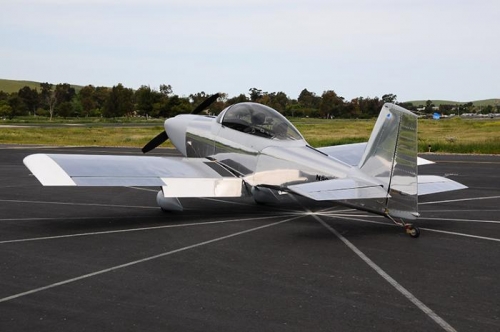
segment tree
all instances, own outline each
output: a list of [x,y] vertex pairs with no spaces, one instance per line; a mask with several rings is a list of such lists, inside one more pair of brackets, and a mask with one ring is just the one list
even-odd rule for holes
[[161,94],[168,98],[173,92],[171,85],[167,85],[163,84],[159,87]]
[[433,112],[433,109],[435,105],[433,104],[431,100],[428,100],[427,99],[425,108],[424,112],[429,114]]
[[103,114],[106,117],[119,117],[124,116],[131,113],[134,107],[133,100],[133,89],[125,88],[120,82],[117,86],[113,86],[111,90],[108,98],[105,104]]
[[210,97],[210,95],[205,93],[204,91],[194,94],[190,94],[189,97],[191,103],[193,108],[197,107],[200,104],[209,97]]
[[232,104],[244,102],[248,102],[249,101],[247,96],[243,94],[239,94],[241,95],[234,97],[227,100],[227,104]]
[[0,100],[0,117],[10,117],[10,116],[12,112],[12,108],[7,100]]
[[136,108],[138,113],[142,115],[148,115],[150,116],[153,112],[153,108],[155,103],[156,103],[160,100],[161,96],[158,92],[153,90],[148,86],[143,85],[135,92]]
[[58,115],[64,117],[62,118],[66,118],[72,115],[73,109],[72,103],[67,101],[64,101],[57,106],[57,111]]
[[303,89],[300,94],[297,100],[300,106],[304,110],[304,114],[313,117],[315,117],[319,115],[319,106],[321,102],[321,97],[316,96],[316,94],[312,92],[310,92],[306,89]]
[[321,97],[321,102],[319,106],[320,114],[323,117],[341,117],[344,112],[344,98],[340,97],[332,90],[324,91]]
[[76,94],[75,89],[72,87],[67,83],[63,83],[61,84],[57,84],[55,87],[55,91],[57,102],[57,103],[70,102]]
[[274,93],[268,93],[266,91],[260,99],[259,102],[268,106],[276,110],[281,113],[284,113],[288,104],[288,99],[287,95],[283,92]]
[[50,120],[51,122],[54,113],[54,109],[57,102],[56,94],[54,90],[52,89],[53,85],[49,83],[45,82],[47,83],[40,83],[41,90],[41,94],[40,92],[42,98],[45,102],[49,109]]
[[4,101],[8,100],[9,94],[1,90],[0,91],[0,101]]
[[362,113],[362,111],[363,97],[360,97],[352,99],[348,107],[346,115],[348,114],[350,118],[358,118]]
[[39,96],[38,91],[27,86],[25,86],[18,91],[18,95],[26,106],[29,111],[34,113],[32,114],[36,116],[36,111],[38,107],[39,103]]
[[107,87],[96,87],[93,95],[95,104],[97,109],[102,110],[104,107],[110,95],[111,89]]
[[95,100],[95,91],[96,91],[95,87],[91,85],[84,86],[86,87],[81,88],[78,94],[78,98],[81,105],[81,111],[83,116],[88,117],[91,113],[96,107],[97,104]]
[[250,96],[250,101],[255,102],[256,102],[263,97],[263,95],[262,90],[255,88],[251,88],[250,90],[249,88]]
[[397,95],[393,94],[386,94],[381,97],[383,98],[381,98],[384,103],[396,103],[397,101]]
[[176,95],[172,95],[174,96],[170,97],[166,106],[166,115],[167,117],[171,117],[180,114],[186,113],[190,113],[192,109],[191,105],[188,98],[181,98]]
[[10,107],[10,113],[8,114],[8,118],[11,119],[15,117],[15,116],[22,115],[22,113],[25,113],[27,109],[23,101],[17,94],[18,93],[12,93],[9,98],[8,103]]

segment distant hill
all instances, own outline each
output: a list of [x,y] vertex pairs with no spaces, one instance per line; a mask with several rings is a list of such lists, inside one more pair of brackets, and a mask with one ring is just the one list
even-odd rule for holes
[[[473,105],[476,106],[486,106],[491,105],[493,106],[500,105],[500,99],[488,99],[484,100],[480,100],[472,101]],[[444,100],[431,100],[432,102],[435,106],[439,106],[443,104],[446,105],[455,105],[469,103],[466,101],[467,102],[463,102]],[[413,101],[406,101],[407,103],[411,103],[415,106],[425,106],[427,102],[427,100],[417,100]]]
[[[27,86],[33,89],[35,88],[39,90],[40,92],[40,84],[41,82],[30,81],[18,80],[0,79],[0,91],[3,91],[9,93],[17,92],[22,88],[26,86]],[[75,85],[71,84],[72,87],[78,92],[82,87],[83,86]],[[48,82],[53,84],[54,86],[62,82],[54,83],[50,82]]]

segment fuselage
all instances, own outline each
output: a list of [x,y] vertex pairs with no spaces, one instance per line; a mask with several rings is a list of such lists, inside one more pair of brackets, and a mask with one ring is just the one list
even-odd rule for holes
[[[277,189],[288,185],[307,182],[350,177],[362,178],[370,182],[374,179],[368,179],[355,167],[350,166],[311,147],[289,121],[276,111],[264,105],[251,103],[241,103],[226,109],[217,117],[193,115],[181,115],[165,120],[165,129],[174,146],[186,157],[207,158],[214,160],[223,165],[237,176],[242,177],[247,184],[253,187],[268,187]],[[252,118],[253,114],[263,114],[263,118],[252,124]],[[286,126],[288,134],[279,133],[279,129]],[[234,110],[234,106],[240,107]]]

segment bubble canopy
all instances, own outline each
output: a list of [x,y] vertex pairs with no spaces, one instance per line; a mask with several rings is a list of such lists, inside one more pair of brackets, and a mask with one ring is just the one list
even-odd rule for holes
[[217,121],[226,127],[249,134],[262,137],[279,140],[303,140],[303,138],[296,128],[285,117],[275,110],[267,106],[256,103],[246,102],[236,104],[228,107],[219,114]]

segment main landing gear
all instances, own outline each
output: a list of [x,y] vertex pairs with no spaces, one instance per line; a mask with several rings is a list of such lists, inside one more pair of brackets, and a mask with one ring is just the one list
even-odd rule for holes
[[407,234],[414,238],[418,238],[420,235],[420,229],[412,224],[410,223],[405,223],[401,218],[399,222],[397,221],[388,214],[386,214],[387,217],[395,223],[395,224],[404,228]]

